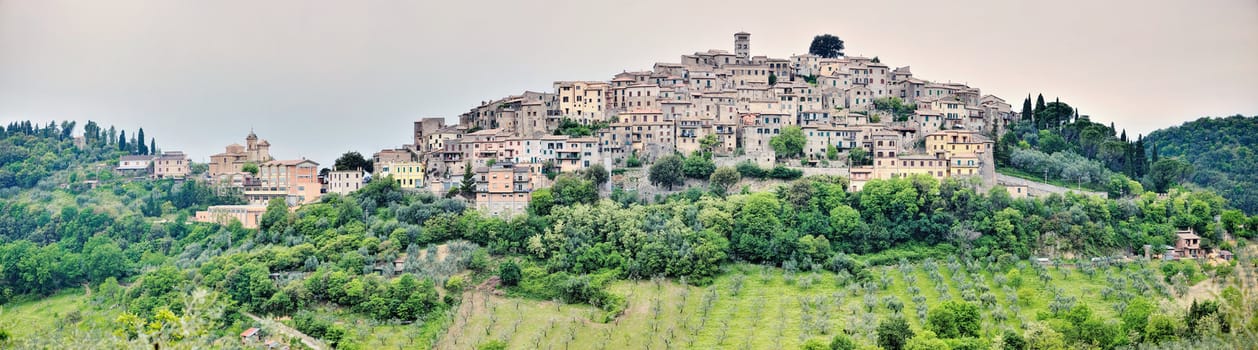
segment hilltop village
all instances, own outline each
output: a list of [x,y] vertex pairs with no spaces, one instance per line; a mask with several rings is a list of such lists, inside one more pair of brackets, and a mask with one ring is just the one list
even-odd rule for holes
[[[199,221],[237,220],[253,228],[269,200],[283,197],[292,206],[317,201],[323,193],[348,194],[374,177],[392,177],[400,186],[445,195],[459,191],[470,176],[475,182],[475,191],[468,198],[489,215],[508,216],[524,213],[534,190],[551,186],[557,174],[579,172],[597,165],[614,175],[613,183],[636,190],[647,187],[643,171],[663,155],[704,155],[720,167],[750,163],[762,168],[788,168],[806,175],[836,175],[849,177],[851,191],[859,191],[867,181],[922,173],[936,178],[973,177],[984,187],[997,186],[992,139],[1020,117],[1005,100],[965,84],[933,81],[914,76],[909,66],[891,67],[875,57],[796,55],[784,59],[752,55],[750,33],[734,33],[733,52],[714,49],[680,56],[680,62],[656,62],[650,70],[617,73],[606,81],[555,81],[550,92],[529,91],[479,103],[450,124],[445,117],[427,117],[413,122],[413,138],[397,148],[381,149],[369,158],[373,169],[337,169],[320,173],[320,164],[307,158],[282,160],[271,157],[269,142],[250,132],[244,143],[227,145],[223,153],[211,155],[206,180],[240,191],[249,204],[212,207],[196,216]],[[771,144],[786,131],[802,134],[803,141],[795,154],[782,154]],[[126,158],[120,168],[152,168],[145,159]],[[1010,185],[1014,197],[1027,196],[1028,188]]]
[[[892,67],[875,58],[846,56],[824,58],[809,54],[780,58],[752,55],[750,33],[734,33],[733,52],[717,49],[681,55],[679,62],[656,62],[650,70],[617,73],[606,81],[555,81],[550,92],[529,91],[484,102],[458,117],[458,124],[450,125],[441,116],[415,121],[413,141],[398,148],[381,150],[372,156],[378,176],[392,174],[407,187],[424,187],[441,194],[458,185],[469,165],[478,180],[476,206],[494,214],[523,212],[532,189],[548,186],[547,172],[576,172],[599,163],[608,170],[630,168],[630,158],[647,165],[665,154],[710,152],[718,166],[750,162],[766,168],[776,164],[803,169],[806,173],[850,175],[852,190],[859,190],[865,181],[922,173],[938,178],[975,176],[988,186],[995,185],[992,136],[1019,117],[1004,100],[964,84],[937,82],[914,76],[908,66]],[[807,139],[800,156],[783,157],[770,146],[771,139],[789,127],[798,127]],[[849,151],[862,148],[867,157],[853,166]],[[565,133],[575,125],[593,130],[587,135]]]

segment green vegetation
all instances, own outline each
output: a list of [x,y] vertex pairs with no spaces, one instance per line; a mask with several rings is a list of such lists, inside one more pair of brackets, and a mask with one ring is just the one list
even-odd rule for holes
[[790,168],[780,165],[776,165],[771,169],[766,170],[749,161],[740,163],[736,166],[736,170],[740,173],[742,177],[747,178],[763,179],[768,178],[787,180],[792,180],[800,178],[803,175],[801,170]]
[[[1062,336],[1061,343],[1080,345],[1102,339],[1131,340],[1126,334],[1109,333],[1124,319],[1138,319],[1125,311],[1140,303],[1148,304],[1146,298],[1127,303],[1135,295],[1154,294],[1159,301],[1168,300],[1158,290],[1156,272],[1146,265],[1097,264],[1084,268],[1063,268],[994,260],[966,261],[954,258],[943,260],[929,259],[919,263],[902,262],[872,269],[864,281],[847,272],[833,273],[825,270],[785,269],[746,264],[730,264],[710,284],[694,286],[658,278],[614,282],[606,288],[612,293],[625,296],[625,314],[609,322],[598,322],[604,311],[590,306],[568,305],[521,296],[500,297],[482,290],[470,293],[454,317],[454,323],[437,348],[464,348],[500,340],[510,348],[535,348],[548,345],[573,348],[671,347],[704,349],[721,348],[799,348],[823,338],[823,343],[847,343],[867,347],[881,344],[882,338],[904,345],[928,341],[926,335],[952,347],[963,348],[965,344],[979,344],[986,349],[998,339],[1008,344],[1028,330],[1045,327]],[[1016,287],[1004,278],[1008,270],[1035,277]],[[1076,331],[1072,319],[1100,330],[1094,333]],[[1097,337],[1093,334],[1111,334],[1113,338]]]
[[84,171],[61,174],[70,178],[50,178],[50,176],[79,165],[100,161],[117,160],[118,156],[128,154],[148,154],[149,148],[143,145],[143,140],[127,143],[124,130],[120,135],[112,125],[107,131],[91,120],[84,126],[82,147],[76,146],[73,136],[77,123],[71,120],[59,123],[54,121],[42,127],[29,121],[10,123],[6,128],[0,128],[0,189],[11,188],[32,188],[47,178],[45,189],[57,183],[75,183],[86,180],[96,180],[102,173],[95,171]]
[[1155,155],[1154,160],[1159,161],[1158,157],[1177,157],[1191,164],[1193,170],[1189,178],[1192,182],[1217,192],[1238,208],[1252,215],[1258,213],[1258,152],[1254,147],[1258,144],[1258,117],[1246,117],[1238,115],[1225,118],[1203,118],[1177,126],[1155,131],[1143,140],[1150,144]]
[[573,137],[584,137],[595,136],[598,131],[608,126],[607,122],[601,122],[590,125],[582,124],[567,118],[564,118],[557,129],[555,130],[554,135],[565,135]]
[[797,157],[803,154],[803,150],[807,140],[801,128],[797,126],[792,125],[781,128],[781,134],[771,137],[770,144],[776,153],[777,158],[792,158]]
[[[1130,179],[1143,180],[1143,188],[1158,189],[1147,176],[1155,159],[1151,160],[1146,157],[1145,141],[1140,135],[1134,140],[1130,139],[1124,130],[1119,130],[1112,124],[1108,126],[1091,121],[1087,115],[1079,115],[1077,110],[1064,102],[1056,101],[1045,104],[1041,94],[1032,110],[1030,96],[1023,103],[1022,120],[1009,126],[1009,130],[996,141],[995,157],[1000,166],[1010,166],[1029,173],[1040,175],[1041,180],[1062,180],[1095,189],[1103,189],[1112,193],[1131,193],[1111,188],[1118,184],[1128,184]],[[1132,186],[1120,185],[1127,188]]]
[[897,97],[887,97],[883,98],[876,98],[872,100],[875,110],[886,112],[890,114],[894,117],[894,121],[899,122],[907,121],[913,115],[917,108],[915,104],[906,103],[901,99]]
[[[1258,322],[1234,298],[1176,308],[1169,298],[1194,296],[1190,284],[1199,281],[1228,281],[1254,267],[1242,249],[1238,266],[1185,263],[1125,263],[1088,257],[1124,254],[1171,243],[1175,229],[1190,227],[1201,234],[1203,248],[1245,246],[1223,240],[1225,228],[1245,238],[1251,219],[1216,194],[1173,188],[1164,196],[1145,192],[1114,200],[1068,194],[1016,200],[999,188],[981,192],[975,183],[922,176],[869,181],[860,193],[848,193],[846,178],[821,176],[799,179],[801,172],[781,166],[765,170],[749,162],[716,170],[703,151],[688,158],[712,183],[712,194],[697,187],[648,202],[621,188],[600,199],[597,187],[609,176],[598,169],[557,175],[553,188],[536,190],[524,216],[491,217],[467,208],[466,201],[403,189],[389,178],[379,178],[349,196],[331,195],[293,211],[277,200],[268,207],[258,229],[187,222],[192,212],[207,205],[238,202],[239,197],[199,183],[124,179],[75,160],[48,177],[57,181],[89,173],[101,180],[95,187],[50,185],[23,191],[8,189],[0,199],[0,300],[20,308],[38,298],[91,289],[79,326],[32,333],[0,317],[0,328],[22,339],[2,340],[23,347],[46,347],[58,340],[71,347],[220,347],[239,341],[238,332],[258,324],[253,315],[286,319],[288,325],[337,347],[537,348],[541,343],[578,347],[792,348],[827,344],[919,348],[989,348],[992,344],[1105,349],[1143,342],[1177,345],[1221,339]],[[688,159],[669,154],[651,167],[651,180],[662,185],[682,183]],[[739,177],[793,180],[771,191],[727,193]],[[1044,255],[1082,258],[1034,265],[1027,258]],[[56,137],[21,134],[5,140],[50,142]],[[34,318],[49,314],[25,307]]]
[[361,169],[369,173],[374,172],[373,163],[365,158],[358,152],[354,151],[350,151],[345,153],[336,159],[333,170],[337,171]]
[[667,187],[669,191],[676,185],[680,185],[684,184],[684,162],[681,156],[671,154],[659,158],[650,166],[648,175],[649,181],[654,185]]
[[844,43],[839,37],[829,34],[822,34],[814,37],[809,48],[809,53],[824,58],[835,58],[843,55]]

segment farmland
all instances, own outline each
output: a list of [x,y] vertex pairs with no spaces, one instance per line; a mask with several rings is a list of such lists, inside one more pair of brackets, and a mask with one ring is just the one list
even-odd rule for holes
[[1138,264],[1071,267],[1040,266],[1022,261],[1007,268],[995,262],[928,261],[875,268],[872,280],[860,282],[846,273],[798,272],[747,264],[730,265],[710,286],[692,286],[665,279],[622,281],[608,286],[610,291],[626,297],[628,304],[623,315],[607,324],[593,321],[601,310],[593,307],[499,296],[484,290],[467,291],[448,333],[437,346],[441,349],[466,348],[492,340],[502,340],[511,348],[567,349],[654,348],[726,348],[730,349],[797,348],[810,338],[828,338],[839,332],[849,333],[860,344],[875,345],[874,328],[881,320],[900,314],[916,329],[921,329],[929,307],[951,299],[981,305],[982,337],[989,339],[1008,329],[1021,330],[1038,316],[1064,312],[1084,303],[1100,318],[1113,321],[1131,298],[1138,295],[1159,295],[1155,301],[1167,301],[1171,288],[1158,280],[1152,265]]

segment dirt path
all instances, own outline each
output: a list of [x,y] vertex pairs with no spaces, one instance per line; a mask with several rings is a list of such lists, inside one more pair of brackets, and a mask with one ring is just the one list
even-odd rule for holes
[[268,328],[285,335],[286,336],[300,339],[303,344],[312,349],[319,350],[329,349],[329,347],[318,340],[279,322],[268,319],[261,318],[253,314],[247,312],[243,314]]

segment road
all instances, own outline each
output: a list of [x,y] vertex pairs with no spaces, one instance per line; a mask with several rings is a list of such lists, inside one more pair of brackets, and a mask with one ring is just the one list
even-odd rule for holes
[[1108,194],[1101,192],[1097,192],[1068,188],[1024,179],[1003,174],[997,174],[997,183],[1003,185],[1014,185],[1027,186],[1033,195],[1037,195],[1047,193],[1054,193],[1063,194],[1067,192],[1074,192],[1106,198]]
[[278,332],[287,336],[300,339],[303,344],[312,349],[319,350],[329,349],[329,347],[320,341],[282,323],[267,319],[261,318],[253,314],[245,312],[245,315],[262,325],[271,330]]

